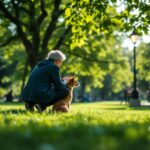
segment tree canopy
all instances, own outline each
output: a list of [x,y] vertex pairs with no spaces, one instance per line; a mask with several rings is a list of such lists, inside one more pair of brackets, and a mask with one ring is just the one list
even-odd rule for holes
[[108,36],[113,33],[118,32],[125,32],[132,31],[133,27],[135,27],[138,33],[141,34],[147,34],[150,26],[150,4],[148,0],[125,0],[127,1],[122,0],[118,1],[119,0],[100,0],[102,1],[96,0],[71,0],[68,7],[66,8],[65,15],[66,21],[66,25],[71,25],[73,34],[72,38],[73,44],[72,46],[80,46],[84,45],[86,41],[88,36],[94,33],[97,34],[107,35]]
[[[147,33],[150,22],[150,12],[149,14],[150,6],[148,0],[129,0],[125,1],[109,0],[104,0],[100,1],[96,0],[83,0],[79,1],[77,0],[63,1],[59,0],[55,1],[53,0],[49,1],[41,0],[21,0],[23,1],[15,0],[4,1],[0,0],[0,22],[2,29],[4,26],[3,33],[3,37],[0,46],[4,46],[8,44],[14,40],[20,40],[24,47],[28,56],[30,66],[33,67],[37,61],[44,57],[48,51],[48,47],[56,49],[63,45],[66,41],[67,34],[69,34],[71,38],[70,48],[80,47],[83,46],[88,39],[91,34],[104,35],[109,35],[115,32],[123,31],[124,32],[132,30],[133,26],[135,26],[139,33]],[[123,9],[119,12],[117,11],[118,7]]]

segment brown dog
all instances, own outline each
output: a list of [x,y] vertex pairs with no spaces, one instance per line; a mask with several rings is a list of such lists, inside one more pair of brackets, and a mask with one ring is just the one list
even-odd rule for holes
[[54,104],[52,109],[53,111],[62,112],[68,112],[69,110],[70,105],[72,101],[73,95],[73,91],[74,87],[75,87],[79,86],[79,82],[76,81],[74,77],[69,77],[67,83],[68,89],[69,87],[69,92],[68,96],[63,99],[62,99],[58,101]]

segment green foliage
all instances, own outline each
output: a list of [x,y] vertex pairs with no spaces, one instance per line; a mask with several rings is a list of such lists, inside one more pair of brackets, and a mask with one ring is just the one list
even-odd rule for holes
[[10,86],[11,82],[12,83],[9,77],[10,76],[11,76],[15,68],[17,63],[15,62],[10,64],[5,61],[4,59],[0,58],[0,88],[5,88],[9,86]]
[[139,59],[138,62],[139,73],[144,80],[148,82],[150,82],[150,58],[149,60],[150,52],[150,43],[144,44],[143,42],[139,47],[138,49],[140,54],[139,53],[139,57],[136,59]]
[[[25,66],[25,62],[27,57],[23,47],[21,43],[20,45],[20,42],[16,41],[3,48],[1,48],[1,52],[0,53],[2,57],[6,63],[8,75],[5,74],[4,76],[5,80],[7,78],[8,81],[11,81],[9,85],[11,84],[10,88],[14,89],[13,90],[13,94],[17,95],[20,94],[21,82],[22,79]],[[6,90],[8,89],[6,88],[0,90],[4,92],[1,93],[2,96],[6,91],[4,91],[4,89]]]
[[[144,90],[148,90],[148,89],[150,85],[149,82],[150,84],[150,58],[149,60],[150,52],[150,43],[142,43],[138,46],[140,47],[137,47],[138,57],[137,56],[138,64],[138,71],[140,83]],[[141,83],[143,82],[144,84]]]
[[[71,25],[72,27],[72,41],[71,48],[77,47],[77,46],[81,47],[81,46],[85,45],[86,41],[88,35],[95,34],[100,34],[109,36],[110,34],[114,33],[114,30],[121,31],[125,32],[133,30],[133,26],[136,26],[137,30],[140,34],[144,33],[148,33],[149,26],[150,22],[150,5],[148,1],[143,2],[141,1],[124,1],[122,0],[121,2],[114,0],[111,1],[107,0],[84,0],[80,1],[76,0],[71,0],[69,4],[69,7],[67,3],[67,8],[65,12],[66,25]],[[119,12],[116,10],[121,8],[123,9]]]
[[150,115],[149,117],[150,110],[145,108],[133,109],[128,107],[124,105],[121,105],[117,102],[99,102],[101,103],[78,104],[73,104],[71,108],[72,108],[70,113],[66,114],[46,112],[41,114],[36,113],[30,113],[25,111],[22,105],[18,104],[1,104],[0,109],[0,143],[2,149],[6,149],[19,150],[20,146],[17,145],[21,145],[21,149],[25,150],[36,149],[42,150],[49,149],[59,149],[63,150],[70,149],[76,149],[83,150],[81,149],[97,150],[102,149],[111,150],[109,149],[120,150],[133,149],[140,150],[142,149],[147,150],[150,148],[149,144],[150,140],[149,131]]
[[101,88],[105,86],[104,81],[107,75],[110,75],[111,80],[112,79],[110,83],[105,83],[109,85],[109,90],[111,93],[113,92],[117,93],[121,91],[125,88],[126,85],[130,85],[132,81],[132,76],[128,60],[128,56],[124,56],[121,45],[121,40],[120,36],[111,36],[107,38],[103,36],[92,36],[88,37],[88,42],[84,47],[80,48],[76,48],[70,51],[65,47],[62,47],[64,52],[66,53],[68,57],[66,63],[65,61],[63,67],[62,65],[63,74],[73,74],[77,77],[78,77],[80,81],[84,80],[85,88],[88,92],[92,90],[94,88]]

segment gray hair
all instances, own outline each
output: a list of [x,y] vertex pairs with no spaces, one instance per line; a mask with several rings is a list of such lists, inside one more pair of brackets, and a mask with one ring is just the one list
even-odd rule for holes
[[59,50],[53,50],[49,52],[48,55],[47,59],[58,60],[64,61],[66,58],[66,56]]

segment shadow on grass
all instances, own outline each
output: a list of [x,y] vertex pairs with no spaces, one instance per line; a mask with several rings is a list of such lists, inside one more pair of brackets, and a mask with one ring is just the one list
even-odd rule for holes
[[150,105],[143,105],[139,107],[130,107],[131,109],[136,110],[150,110]]
[[0,114],[26,114],[28,112],[26,110],[20,109],[21,110],[15,109],[11,109],[9,110],[0,110]]
[[0,102],[0,106],[9,106],[10,105],[15,106],[13,105],[17,106],[20,106],[24,104],[24,102]]
[[146,110],[150,110],[150,105],[142,105],[139,107],[131,107],[128,105],[123,105],[122,104],[118,105],[119,106],[114,105],[111,107],[107,106],[109,107],[105,106],[107,107],[99,107],[100,110],[142,110],[140,111],[144,110],[142,111]]
[[150,110],[150,106],[144,105],[143,105],[139,107],[131,107],[129,106],[117,108],[113,107],[115,108],[106,108],[108,107],[102,109],[109,110],[142,110],[140,111]]
[[[54,112],[50,109],[48,109],[45,111],[41,112],[41,113],[36,110],[32,111],[28,111],[24,109],[11,109],[7,110],[0,110],[0,114],[6,114],[4,115],[9,114],[19,114],[17,115],[21,114],[25,114],[29,113],[34,114],[36,113],[41,114],[45,113],[48,114],[56,114],[56,112]],[[60,113],[62,112],[57,112]]]

